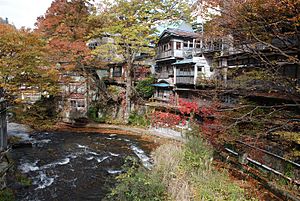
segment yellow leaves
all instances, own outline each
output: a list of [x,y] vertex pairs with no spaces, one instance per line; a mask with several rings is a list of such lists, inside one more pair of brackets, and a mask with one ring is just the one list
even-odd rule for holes
[[273,133],[278,135],[285,140],[293,141],[299,144],[300,144],[300,136],[298,132],[293,132],[283,131],[280,131]]
[[56,72],[46,67],[47,63],[45,59],[46,51],[45,47],[45,43],[40,37],[37,33],[32,32],[29,30],[18,30],[14,28],[9,25],[0,25],[0,49],[2,54],[0,56],[0,80],[1,86],[5,88],[10,95],[16,95],[20,90],[20,86],[25,86],[31,88],[31,87],[40,89],[49,84],[54,85],[56,79]]

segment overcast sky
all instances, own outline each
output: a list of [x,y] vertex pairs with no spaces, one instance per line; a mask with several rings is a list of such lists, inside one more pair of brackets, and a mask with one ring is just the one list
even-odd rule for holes
[[0,0],[0,16],[4,19],[7,17],[10,23],[14,24],[17,28],[19,28],[23,26],[31,28],[34,28],[34,24],[36,21],[37,17],[43,15],[46,11],[48,7],[50,7],[52,0]]

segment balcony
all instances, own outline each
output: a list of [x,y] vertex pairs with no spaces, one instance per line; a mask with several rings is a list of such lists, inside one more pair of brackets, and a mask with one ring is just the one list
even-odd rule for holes
[[171,58],[175,57],[177,58],[181,58],[185,57],[183,55],[183,50],[167,50],[169,51],[159,52],[157,54],[156,60],[164,59],[167,58]]
[[176,77],[176,84],[184,84],[193,85],[194,83],[194,76],[185,76],[183,77]]
[[173,71],[161,71],[163,72],[158,72],[156,78],[159,79],[167,79],[171,77],[173,77]]

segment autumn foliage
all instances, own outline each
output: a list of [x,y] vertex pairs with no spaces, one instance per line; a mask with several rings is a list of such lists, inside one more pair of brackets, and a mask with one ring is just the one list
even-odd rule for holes
[[36,32],[40,33],[47,42],[47,47],[50,53],[49,56],[49,60],[55,65],[59,63],[69,64],[68,68],[74,68],[75,65],[80,65],[84,63],[89,58],[90,52],[86,44],[85,38],[89,32],[89,27],[88,18],[90,14],[89,11],[89,5],[87,1],[77,0],[67,1],[69,0],[54,0],[51,5],[46,12],[44,16],[39,17],[36,24],[37,27]]
[[180,112],[182,115],[186,115],[195,114],[199,112],[199,107],[197,103],[192,101],[188,101],[184,99],[180,98],[178,102],[179,102],[179,108],[178,108]]
[[194,101],[188,101],[184,99],[179,99],[178,102],[179,103],[178,108],[179,113],[173,113],[169,111],[156,111],[150,116],[152,125],[158,127],[171,127],[169,128],[175,127],[179,125],[185,126],[188,120],[189,121],[195,122],[194,116],[197,115],[202,121],[198,121],[199,127],[199,134],[202,134],[209,138],[212,143],[217,139],[217,135],[221,132],[223,128],[221,122],[221,115],[218,111],[219,105],[218,103],[214,103],[210,105],[207,105],[199,107],[198,103]]
[[4,24],[0,24],[0,87],[4,88],[6,92],[11,97],[5,97],[14,99],[18,96],[21,87],[39,92],[47,92],[48,95],[57,92],[57,87],[56,82],[58,77],[55,69],[48,67],[48,63],[46,59],[47,51],[45,47],[45,42],[41,39],[39,34],[35,33],[28,29],[21,29],[19,30],[10,25]]

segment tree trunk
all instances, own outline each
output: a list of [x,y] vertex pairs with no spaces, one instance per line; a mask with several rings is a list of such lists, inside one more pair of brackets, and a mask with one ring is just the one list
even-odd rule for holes
[[132,88],[133,71],[132,65],[133,67],[133,65],[128,63],[127,65],[126,74],[126,95],[125,99],[126,105],[124,117],[126,123],[128,123],[129,116],[131,112],[131,104]]

